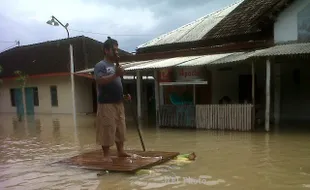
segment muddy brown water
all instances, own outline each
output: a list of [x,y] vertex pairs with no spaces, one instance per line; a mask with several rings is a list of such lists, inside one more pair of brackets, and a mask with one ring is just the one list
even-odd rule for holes
[[[29,118],[27,123],[16,122],[13,115],[0,115],[0,189],[20,189],[24,190],[31,189],[111,189],[115,190],[162,189],[227,189],[231,190],[270,189],[310,189],[310,133],[306,131],[289,131],[273,133],[251,133],[181,130],[173,129],[157,129],[151,126],[142,126],[144,140],[147,150],[176,151],[183,153],[194,151],[198,157],[195,162],[182,164],[167,163],[154,167],[151,173],[136,175],[116,174],[112,173],[97,177],[97,172],[51,163],[85,152],[100,148],[95,143],[94,116],[78,116],[78,128],[73,127],[72,116],[68,115],[42,115]],[[126,149],[141,149],[139,138],[135,126],[128,123],[128,141],[126,145]]]

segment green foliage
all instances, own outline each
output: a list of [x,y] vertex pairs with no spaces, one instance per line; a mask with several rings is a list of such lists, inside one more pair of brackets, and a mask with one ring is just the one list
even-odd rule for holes
[[28,79],[28,75],[24,73],[21,71],[18,70],[13,73],[17,76],[16,81],[22,86],[20,87],[25,87],[26,83]]

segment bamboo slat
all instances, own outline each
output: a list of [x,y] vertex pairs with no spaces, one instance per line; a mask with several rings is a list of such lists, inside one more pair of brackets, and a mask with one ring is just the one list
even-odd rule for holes
[[103,155],[102,150],[96,150],[90,152],[84,153],[67,159],[57,162],[57,163],[61,164],[65,164],[73,166],[77,166],[80,168],[94,170],[101,170],[101,171],[105,170],[115,172],[134,172],[138,170],[148,168],[160,164],[176,157],[180,153],[176,152],[172,152],[150,151],[139,151],[131,150],[126,152],[137,155],[140,157],[132,158],[120,158],[116,156],[116,151],[114,150],[111,152],[113,163],[103,162]]
[[252,110],[253,104],[229,104],[225,105],[221,104],[222,105],[196,105],[196,128],[201,129],[225,130],[242,131],[252,131]]
[[196,109],[195,105],[161,105],[159,109],[159,117],[157,121],[159,125],[159,126],[166,127],[181,127],[194,128],[196,124],[195,119],[196,121]]

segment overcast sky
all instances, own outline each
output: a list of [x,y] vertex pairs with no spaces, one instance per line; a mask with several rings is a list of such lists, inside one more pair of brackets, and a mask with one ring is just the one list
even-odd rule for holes
[[[154,38],[164,33],[168,32],[192,21],[198,18],[236,2],[236,0],[0,0],[0,52],[14,45],[14,40],[19,40],[22,45],[57,39],[66,38],[66,31],[61,27],[55,27],[45,24],[53,15],[65,24],[69,22],[70,36],[84,35],[98,40],[103,42],[108,35],[118,40],[120,44],[120,48],[130,52],[134,51],[137,46]],[[73,30],[85,31],[79,32]]]

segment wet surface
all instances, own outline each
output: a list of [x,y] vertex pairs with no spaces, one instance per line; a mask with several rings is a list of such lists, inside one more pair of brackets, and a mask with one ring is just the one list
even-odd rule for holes
[[[98,172],[59,165],[50,164],[83,152],[101,148],[95,144],[94,116],[78,116],[78,128],[73,127],[72,117],[68,115],[57,115],[51,116],[45,115],[28,118],[28,123],[21,123],[14,120],[12,115],[0,115],[0,189],[121,189],[218,189],[245,190],[254,189],[310,189],[310,151],[309,130],[277,132],[268,134],[264,133],[248,133],[161,129],[148,126],[142,127],[146,150],[167,151],[175,151],[183,153],[196,152],[197,160],[191,163],[185,162],[170,162],[155,167],[150,171],[133,175],[109,173],[97,176]],[[135,127],[129,124],[128,135],[127,149],[142,149],[140,143],[138,134]]]

